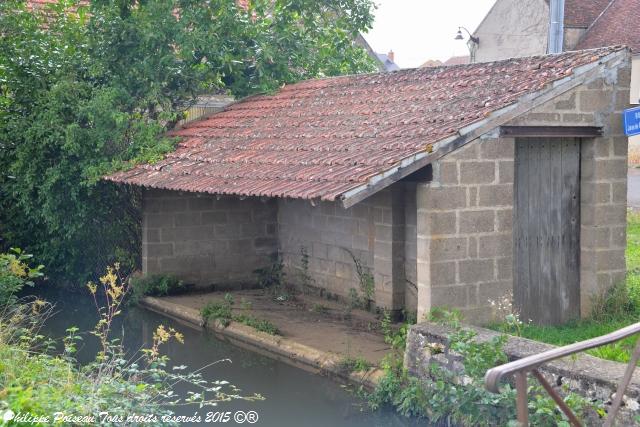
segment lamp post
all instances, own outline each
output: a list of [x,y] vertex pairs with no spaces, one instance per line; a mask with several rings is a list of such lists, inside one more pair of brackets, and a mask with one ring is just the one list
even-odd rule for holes
[[469,38],[469,42],[467,43],[470,53],[470,62],[473,63],[475,62],[475,56],[477,48],[479,45],[480,41],[479,37],[472,35],[470,31],[464,27],[460,26],[454,39],[457,40],[464,40],[464,36],[461,30],[463,30],[468,34]]

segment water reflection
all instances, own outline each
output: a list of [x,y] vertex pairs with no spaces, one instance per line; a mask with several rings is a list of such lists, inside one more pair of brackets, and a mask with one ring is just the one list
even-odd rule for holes
[[[209,366],[202,371],[204,377],[210,380],[226,380],[240,388],[244,394],[259,393],[267,398],[261,402],[249,402],[235,401],[208,408],[183,407],[174,412],[184,415],[193,415],[196,411],[203,420],[199,425],[204,425],[207,412],[255,411],[260,417],[256,423],[247,425],[282,427],[296,426],[323,427],[368,427],[373,426],[388,427],[418,425],[416,421],[411,422],[391,411],[371,413],[363,402],[343,387],[328,379],[296,368],[220,340],[209,333],[199,331],[151,312],[137,308],[126,309],[113,330],[124,333],[124,343],[127,350],[132,356],[138,349],[149,345],[153,331],[160,324],[177,329],[185,335],[185,344],[171,343],[164,347],[173,364],[186,365],[193,371],[219,360],[230,359],[231,363],[226,362]],[[46,323],[45,332],[55,337],[62,337],[67,327],[74,325],[85,331],[91,330],[97,319],[93,302],[88,298],[76,295],[71,296],[53,291],[41,296],[56,304],[56,314]],[[97,339],[86,332],[78,353],[78,360],[85,362],[92,359],[98,344]],[[239,425],[231,419],[226,425]],[[184,389],[177,387],[176,393],[184,393]],[[193,423],[184,425],[198,425]]]

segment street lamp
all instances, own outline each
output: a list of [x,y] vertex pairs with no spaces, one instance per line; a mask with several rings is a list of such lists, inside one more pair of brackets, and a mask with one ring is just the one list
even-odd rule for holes
[[470,41],[476,44],[478,46],[480,41],[479,37],[474,36],[464,27],[458,27],[458,31],[455,37],[455,40],[464,40],[464,37],[462,31],[464,29],[469,36]]

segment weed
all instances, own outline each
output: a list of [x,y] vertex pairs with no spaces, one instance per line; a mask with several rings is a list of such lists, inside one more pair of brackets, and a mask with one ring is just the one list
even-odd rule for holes
[[183,293],[189,290],[191,286],[185,284],[175,276],[167,274],[158,274],[147,276],[133,276],[130,280],[130,298],[129,303],[134,305],[138,303],[140,299],[146,296],[160,296],[173,295]]
[[305,246],[301,246],[300,251],[300,261],[302,269],[301,274],[301,287],[304,294],[309,294],[314,281],[309,272],[309,259],[310,259],[307,248]]
[[[389,313],[384,313],[381,328],[385,334],[385,340],[393,349],[383,360],[382,367],[384,374],[373,392],[367,396],[370,405],[374,410],[386,404],[395,407],[398,412],[406,416],[423,417],[436,424],[485,426],[510,425],[515,418],[515,390],[506,383],[498,394],[489,393],[484,387],[484,373],[490,368],[507,360],[503,348],[507,336],[499,336],[488,342],[477,342],[475,332],[461,327],[459,314],[441,309],[430,314],[429,318],[434,319],[451,327],[453,331],[449,338],[449,347],[460,359],[462,367],[460,371],[453,372],[433,363],[427,378],[421,379],[410,376],[403,366],[402,357],[409,325],[406,323],[399,328],[393,327]],[[567,425],[566,421],[551,398],[545,396],[540,387],[532,383],[530,391],[535,398],[529,403],[531,425]],[[589,402],[580,396],[567,391],[565,401],[580,417],[590,407]]]
[[338,366],[338,370],[345,373],[360,372],[365,372],[370,370],[373,366],[373,364],[361,356],[356,357],[346,357],[339,362]]
[[201,315],[204,322],[207,323],[213,320],[218,321],[224,327],[228,326],[232,320],[233,321],[244,324],[257,330],[272,335],[280,335],[280,331],[274,324],[267,320],[263,319],[259,319],[252,315],[244,314],[235,315],[232,311],[232,307],[234,303],[233,297],[227,293],[222,301],[209,301],[201,310]]
[[375,283],[373,275],[369,267],[365,266],[363,262],[352,252],[345,248],[343,248],[351,257],[354,263],[359,282],[360,291],[362,294],[362,298],[358,297],[360,308],[369,309],[372,302],[373,302],[375,295]]
[[329,311],[329,308],[326,306],[322,304],[318,303],[314,303],[311,309],[311,311],[318,313],[325,314]]

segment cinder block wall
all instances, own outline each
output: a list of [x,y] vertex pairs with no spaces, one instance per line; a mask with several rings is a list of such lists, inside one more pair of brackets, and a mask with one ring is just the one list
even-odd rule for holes
[[[469,322],[481,324],[489,320],[492,312],[488,299],[496,299],[510,291],[513,285],[512,227],[514,139],[487,138],[472,142],[462,149],[444,157],[434,165],[434,178],[431,183],[417,185],[418,225],[418,309],[419,319],[434,306],[460,307]],[[602,126],[604,137],[581,140],[581,193],[580,278],[581,312],[584,317],[590,314],[594,297],[600,295],[625,279],[627,166],[628,140],[623,134],[622,111],[628,107],[631,72],[630,64],[624,64],[618,68],[609,70],[589,84],[583,85],[513,121],[508,125],[535,126]]]
[[280,200],[278,209],[279,241],[289,282],[300,283],[302,272],[301,248],[305,248],[309,256],[309,274],[313,281],[312,285],[344,298],[348,298],[350,287],[359,290],[359,279],[351,253],[370,271],[375,281],[375,301],[377,306],[397,310],[404,308],[407,283],[405,279],[405,246],[415,246],[415,234],[405,229],[405,183],[399,183],[348,209],[343,208],[336,202],[323,202],[313,207],[309,201],[295,200]]
[[143,236],[142,257],[144,274],[172,273],[189,283],[202,287],[213,285],[234,286],[255,284],[256,277],[253,271],[270,263],[270,256],[277,251],[277,203],[273,200],[263,202],[256,198],[243,199],[227,197],[218,199],[214,196],[159,190],[145,190],[143,198]]
[[419,313],[419,319],[433,307],[453,307],[461,309],[469,321],[481,322],[486,319],[490,299],[496,300],[509,292],[512,286],[512,229],[514,150],[514,139],[488,139],[472,142],[465,147],[446,156],[434,165],[434,177],[431,183],[418,185],[417,190],[417,234]]

